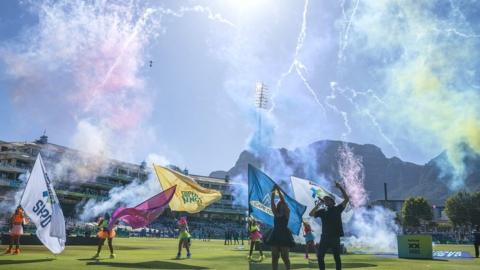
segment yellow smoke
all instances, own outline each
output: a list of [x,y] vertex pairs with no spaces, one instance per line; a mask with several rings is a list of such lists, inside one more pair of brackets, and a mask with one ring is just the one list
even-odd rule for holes
[[389,108],[379,114],[388,125],[400,126],[409,139],[418,145],[438,145],[447,150],[447,157],[454,171],[450,173],[458,177],[449,185],[453,188],[460,188],[465,176],[465,169],[463,160],[466,154],[462,144],[466,144],[475,152],[480,154],[480,97],[478,91],[464,78],[473,78],[475,74],[474,70],[478,65],[478,52],[479,39],[471,38],[466,33],[472,30],[462,24],[462,28],[455,28],[459,17],[452,11],[444,18],[439,18],[430,10],[435,5],[435,1],[363,1],[355,25],[355,35],[364,46],[357,48],[356,53],[376,53],[380,59],[382,54],[391,55],[397,53],[396,58],[377,71],[381,76],[385,102]]

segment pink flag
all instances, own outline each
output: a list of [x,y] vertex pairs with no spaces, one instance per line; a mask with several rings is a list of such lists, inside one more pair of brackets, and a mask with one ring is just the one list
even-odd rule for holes
[[174,186],[150,198],[138,205],[132,208],[128,208],[122,207],[116,209],[113,213],[109,223],[109,229],[111,229],[118,220],[120,220],[126,223],[135,229],[147,226],[149,224],[159,216],[164,210],[172,198],[175,192],[176,186]]

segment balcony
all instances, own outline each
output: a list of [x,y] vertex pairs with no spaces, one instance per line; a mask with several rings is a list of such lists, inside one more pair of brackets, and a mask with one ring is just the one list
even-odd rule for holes
[[21,181],[17,180],[2,178],[0,178],[0,186],[5,186],[13,188],[19,188],[24,187],[25,184]]
[[209,206],[203,211],[207,212],[220,213],[239,214],[246,214],[244,213],[248,210],[245,208],[229,208],[217,207]]
[[86,198],[90,199],[105,200],[109,198],[106,196],[83,192],[76,191],[58,190],[57,189],[56,193],[63,196],[67,196],[79,198]]
[[22,160],[33,161],[34,161],[36,157],[31,155],[29,154],[31,153],[27,153],[19,151],[8,150],[6,151],[2,151],[0,152],[0,156],[3,156],[9,158],[14,158]]
[[25,173],[29,171],[30,169],[29,167],[23,166],[15,166],[10,164],[4,163],[0,163],[0,171],[4,171],[20,173]]

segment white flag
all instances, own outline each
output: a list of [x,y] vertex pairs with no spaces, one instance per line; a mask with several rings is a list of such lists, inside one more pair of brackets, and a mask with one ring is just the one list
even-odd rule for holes
[[[309,214],[315,205],[318,199],[328,195],[335,199],[336,203],[339,203],[341,199],[334,194],[328,191],[316,183],[308,180],[299,178],[297,177],[291,176],[291,183],[294,194],[295,200],[307,207],[303,217],[303,219],[308,219],[317,243],[320,239],[321,233],[321,223],[319,219],[309,217]],[[302,237],[297,237],[296,241],[303,243],[305,243],[305,239]]]
[[304,205],[307,206],[304,217],[308,217],[309,212],[312,210],[315,205],[318,198],[322,198],[328,195],[335,199],[335,202],[338,203],[341,201],[341,198],[330,192],[325,189],[316,183],[308,180],[292,176],[291,177],[291,184],[293,189],[295,200]]
[[66,236],[65,231],[65,222],[62,210],[61,210],[58,199],[46,172],[40,153],[37,158],[29,178],[20,204],[30,219],[36,226],[36,234],[39,239],[52,253],[57,254],[61,253],[65,247]]

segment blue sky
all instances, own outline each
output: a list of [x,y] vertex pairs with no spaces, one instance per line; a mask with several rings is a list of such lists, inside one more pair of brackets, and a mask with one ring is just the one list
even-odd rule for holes
[[[465,55],[473,56],[478,45],[475,5],[467,1],[457,6],[452,2],[444,6],[427,0],[423,5],[410,1],[368,1],[361,3],[354,1],[230,1],[101,1],[3,1],[0,6],[0,139],[10,141],[34,140],[46,129],[51,142],[135,162],[143,160],[174,163],[200,174],[231,167],[255,130],[257,123],[253,103],[256,80],[268,84],[273,107],[267,120],[274,128],[271,146],[294,148],[322,139],[342,139],[358,143],[371,143],[380,146],[385,154],[422,164],[442,151],[463,140],[474,145],[475,139],[457,129],[441,137],[437,123],[443,119],[426,119],[415,114],[438,115],[455,104],[430,104],[432,100],[440,102],[443,90],[456,102],[464,104],[467,118],[453,116],[450,120],[460,125],[468,119],[478,120],[478,88],[475,80],[478,64],[473,59],[464,67]],[[427,91],[434,75],[443,78],[454,71],[439,69],[435,60],[450,47],[458,47],[458,57],[447,58],[439,65],[458,67],[455,72],[472,73],[471,77],[442,81],[434,85],[439,97],[411,95],[419,88]],[[423,63],[425,68],[416,73],[423,77],[404,87],[393,74],[403,74],[408,80],[408,67]],[[424,61],[411,55],[426,55]],[[462,86],[454,89],[450,85]]]

